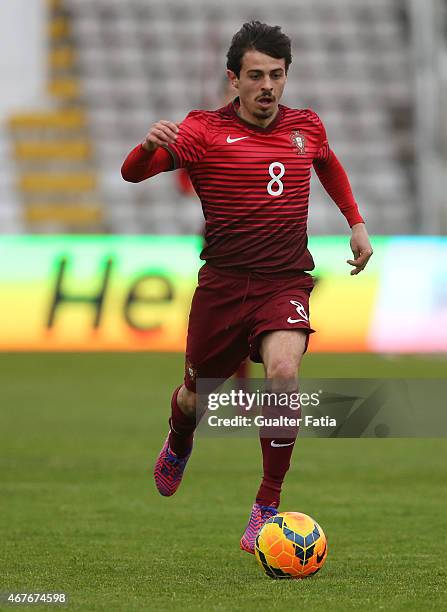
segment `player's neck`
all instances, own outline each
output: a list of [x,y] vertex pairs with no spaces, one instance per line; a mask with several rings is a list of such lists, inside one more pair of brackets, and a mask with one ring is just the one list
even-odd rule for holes
[[265,128],[269,126],[273,122],[277,115],[279,111],[279,107],[277,107],[274,113],[270,117],[263,119],[256,117],[247,111],[241,103],[237,107],[235,104],[235,110],[237,115],[244,121],[250,124],[254,125],[258,127]]

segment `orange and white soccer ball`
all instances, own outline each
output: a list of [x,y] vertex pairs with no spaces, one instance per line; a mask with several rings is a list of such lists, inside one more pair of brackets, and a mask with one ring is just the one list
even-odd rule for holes
[[260,565],[267,575],[272,578],[292,578],[296,579],[310,576],[319,571],[325,562],[328,550],[326,537],[321,527],[308,515],[297,512],[284,512],[271,517],[262,527],[256,539],[255,550],[255,555]]

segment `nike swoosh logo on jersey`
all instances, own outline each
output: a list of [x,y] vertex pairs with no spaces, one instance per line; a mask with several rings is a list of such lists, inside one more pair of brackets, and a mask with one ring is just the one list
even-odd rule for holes
[[284,447],[290,446],[294,444],[294,442],[282,444],[280,443],[276,443],[273,439],[271,442],[271,446],[275,448]]
[[303,322],[307,323],[308,321],[304,319],[292,319],[290,316],[287,320],[287,322],[292,324],[300,322]]
[[236,142],[243,139],[248,138],[248,136],[235,138],[232,139],[228,134],[226,142],[229,144]]

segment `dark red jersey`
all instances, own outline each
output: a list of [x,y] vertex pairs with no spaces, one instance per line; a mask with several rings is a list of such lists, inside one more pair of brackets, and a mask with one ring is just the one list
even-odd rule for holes
[[[192,111],[181,124],[176,142],[166,148],[172,157],[171,168],[186,167],[194,187],[201,201],[206,222],[205,235],[206,245],[200,257],[217,268],[247,271],[269,276],[286,276],[314,269],[313,259],[307,248],[307,224],[311,171],[313,165],[322,182],[351,225],[364,221],[358,211],[345,173],[328,144],[324,127],[316,113],[310,109],[298,110],[280,105],[277,115],[268,127],[262,128],[248,123],[239,117],[236,111],[236,101],[216,111]],[[138,171],[144,179],[152,174]],[[137,155],[150,156],[142,150]]]

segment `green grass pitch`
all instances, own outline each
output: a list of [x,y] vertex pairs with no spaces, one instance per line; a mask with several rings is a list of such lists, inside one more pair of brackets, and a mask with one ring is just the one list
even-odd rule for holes
[[[4,354],[0,356],[1,558],[0,591],[67,592],[71,600],[66,609],[91,611],[166,610],[257,610],[446,610],[447,467],[445,439],[302,439],[296,446],[293,465],[285,484],[281,509],[302,511],[315,517],[328,535],[329,553],[325,567],[316,577],[301,581],[273,581],[262,574],[254,558],[237,548],[260,478],[260,454],[257,439],[199,439],[179,492],[168,500],[157,495],[150,471],[166,434],[170,390],[181,380],[182,355],[173,354]],[[390,359],[365,355],[309,355],[304,360],[303,375],[324,377],[445,376],[446,360],[410,357]]]

